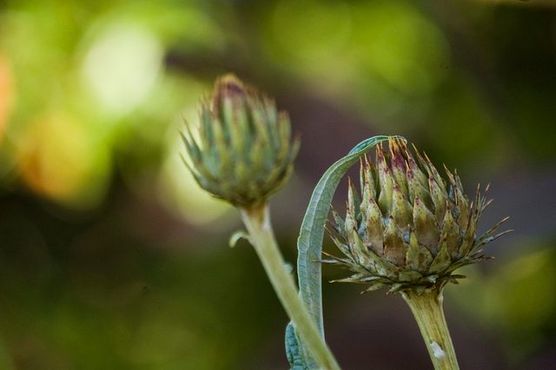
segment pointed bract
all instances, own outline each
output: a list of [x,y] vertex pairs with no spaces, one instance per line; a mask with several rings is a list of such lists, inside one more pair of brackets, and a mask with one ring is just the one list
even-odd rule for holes
[[478,189],[474,201],[470,202],[463,192],[462,183],[457,173],[446,170],[447,180],[443,179],[427,156],[416,151],[411,153],[404,141],[396,139],[389,141],[389,151],[377,146],[375,166],[366,157],[361,161],[360,180],[362,201],[350,180],[348,187],[348,197],[346,217],[342,219],[333,211],[333,226],[328,228],[333,241],[347,258],[332,257],[331,263],[347,266],[355,273],[351,277],[337,281],[358,283],[368,285],[367,291],[387,286],[390,293],[410,289],[422,290],[442,286],[449,282],[456,282],[463,276],[454,274],[455,269],[485,259],[481,249],[483,245],[505,233],[496,233],[503,220],[480,237],[476,236],[477,224],[480,216],[489,203]]
[[287,113],[277,111],[274,102],[243,83],[234,75],[226,75],[217,80],[210,101],[201,104],[199,135],[195,136],[187,129],[182,136],[189,159],[188,166],[198,184],[214,196],[227,201],[238,207],[249,208],[263,203],[286,182],[292,172],[293,164],[299,148],[299,139],[291,137],[291,128]]

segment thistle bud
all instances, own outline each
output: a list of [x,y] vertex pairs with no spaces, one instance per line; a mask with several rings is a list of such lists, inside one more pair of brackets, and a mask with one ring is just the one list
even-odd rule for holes
[[350,186],[349,202],[345,221],[336,216],[329,229],[334,231],[333,241],[337,244],[344,257],[333,257],[329,262],[346,266],[355,274],[341,281],[367,284],[371,290],[386,286],[392,291],[402,291],[412,289],[442,288],[447,282],[455,281],[462,276],[453,274],[457,268],[487,258],[482,252],[481,247],[505,233],[497,233],[498,228],[504,220],[480,236],[476,235],[477,224],[480,216],[489,203],[478,187],[474,200],[470,201],[464,194],[462,184],[457,172],[446,171],[446,180],[441,176],[427,156],[414,149],[410,151],[402,139],[390,139],[389,150],[385,150],[379,145],[376,150],[376,165],[371,164],[367,158],[361,161],[361,187],[362,199],[360,205],[352,203],[358,198],[356,190]]
[[299,140],[291,137],[290,121],[286,112],[278,111],[273,101],[244,84],[233,75],[226,75],[217,80],[210,100],[201,105],[198,135],[194,135],[188,130],[182,136],[190,161],[184,161],[199,185],[214,196],[242,208],[248,208],[262,204],[285,183],[292,171],[293,163],[299,148]]

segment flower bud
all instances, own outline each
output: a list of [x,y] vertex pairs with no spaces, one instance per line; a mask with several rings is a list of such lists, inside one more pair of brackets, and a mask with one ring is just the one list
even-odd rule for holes
[[349,199],[345,221],[336,215],[329,230],[334,230],[334,241],[345,256],[326,261],[347,266],[354,274],[340,281],[368,284],[370,290],[386,286],[392,291],[415,289],[442,288],[448,281],[453,281],[462,276],[453,274],[457,268],[487,258],[482,253],[482,246],[503,234],[495,232],[505,219],[480,236],[476,235],[477,224],[480,216],[489,203],[478,187],[474,201],[470,201],[464,194],[461,181],[457,173],[446,170],[446,181],[439,173],[426,155],[408,149],[405,141],[391,138],[388,151],[377,145],[375,166],[366,157],[361,163],[361,187],[362,199],[359,206],[353,202],[358,198],[356,190],[349,186]]
[[293,169],[293,162],[297,154],[300,142],[297,138],[292,139],[290,123],[287,113],[276,109],[275,103],[252,88],[245,85],[234,75],[225,75],[216,81],[210,102],[204,102],[201,106],[198,135],[194,135],[188,130],[182,136],[190,161],[184,161],[199,185],[214,196],[229,202],[236,207],[249,208],[262,204],[286,182]]

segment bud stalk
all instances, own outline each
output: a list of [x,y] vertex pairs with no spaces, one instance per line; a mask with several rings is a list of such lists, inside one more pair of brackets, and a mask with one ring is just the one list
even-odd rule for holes
[[459,370],[459,367],[449,331],[447,325],[443,309],[443,298],[442,289],[432,289],[418,293],[413,290],[403,291],[401,295],[409,306],[417,323],[425,343],[435,370]]
[[249,234],[250,240],[281,303],[294,325],[297,332],[301,338],[305,347],[309,350],[312,356],[322,370],[341,370],[330,350],[318,330],[316,325],[298,294],[292,275],[287,271],[284,260],[280,252],[271,227],[269,212],[267,204],[256,208],[241,209],[241,216]]

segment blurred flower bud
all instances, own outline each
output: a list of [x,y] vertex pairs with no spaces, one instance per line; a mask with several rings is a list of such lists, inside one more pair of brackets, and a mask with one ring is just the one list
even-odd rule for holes
[[290,122],[286,112],[278,111],[273,101],[244,84],[234,75],[226,75],[217,79],[210,103],[206,102],[201,105],[199,135],[195,136],[189,131],[182,136],[190,161],[186,163],[199,185],[214,196],[227,201],[237,207],[248,208],[262,204],[285,183],[291,173],[300,143],[298,139],[292,139]]
[[506,232],[496,234],[496,230],[507,218],[500,222],[481,236],[476,235],[478,219],[489,203],[478,188],[473,202],[464,195],[461,181],[458,175],[446,169],[447,181],[442,178],[427,156],[414,149],[412,154],[403,140],[391,138],[387,152],[379,144],[376,151],[376,164],[371,164],[366,157],[362,162],[360,176],[362,200],[358,202],[358,195],[350,181],[349,188],[346,219],[334,213],[334,221],[327,231],[344,256],[340,257],[333,256],[324,262],[347,266],[354,273],[351,277],[337,281],[369,284],[368,291],[388,286],[391,291],[442,287],[449,281],[456,282],[462,275],[453,275],[457,268],[486,258],[481,251],[483,246]]

